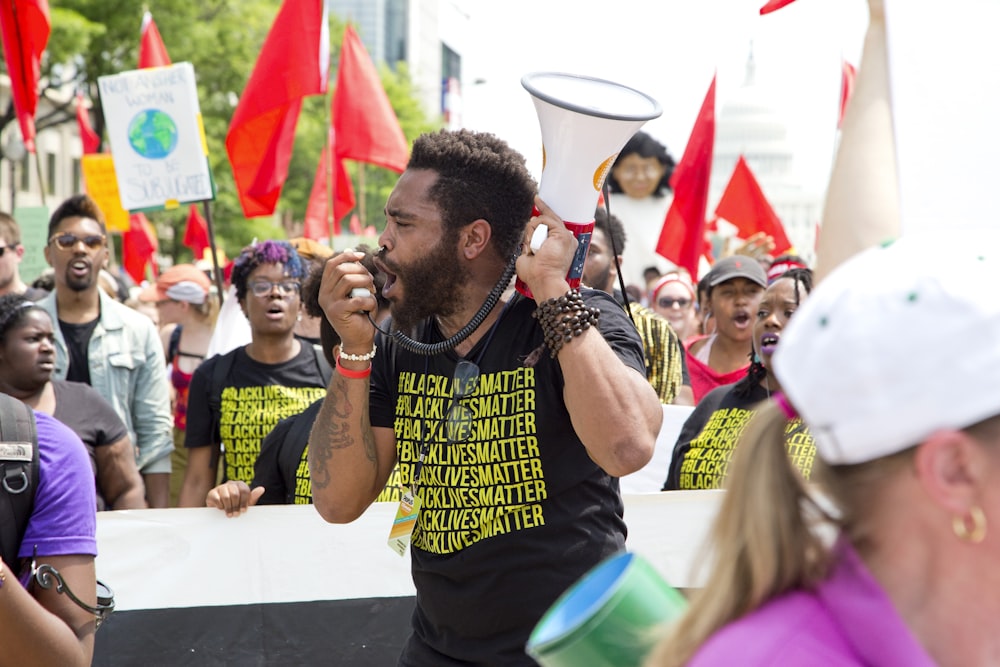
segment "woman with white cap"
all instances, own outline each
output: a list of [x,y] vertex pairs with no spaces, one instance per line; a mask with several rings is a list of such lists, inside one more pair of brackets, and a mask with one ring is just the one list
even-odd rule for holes
[[[1000,656],[1000,595],[1000,531],[990,529],[1000,518],[1000,303],[994,287],[1000,261],[985,254],[983,240],[965,237],[961,246],[952,248],[941,239],[906,236],[891,245],[867,250],[832,271],[804,303],[784,333],[773,364],[785,394],[764,405],[748,427],[730,470],[729,487],[712,530],[712,568],[686,614],[672,629],[651,660],[650,665],[996,665]],[[819,487],[808,487],[791,467],[782,442],[786,420],[797,413],[810,426],[819,459],[812,470]]]

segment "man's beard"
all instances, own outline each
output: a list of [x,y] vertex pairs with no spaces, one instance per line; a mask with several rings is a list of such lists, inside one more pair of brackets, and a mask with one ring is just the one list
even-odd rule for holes
[[383,259],[388,268],[404,286],[404,299],[391,304],[392,321],[394,328],[411,335],[419,322],[431,316],[447,317],[459,311],[462,305],[458,288],[469,278],[469,271],[462,266],[456,256],[455,242],[458,236],[451,232],[447,232],[427,255],[409,266],[401,266]]
[[67,268],[65,279],[66,288],[74,292],[84,292],[88,291],[97,283],[98,277],[97,273],[91,271],[82,278],[78,278],[72,275]]

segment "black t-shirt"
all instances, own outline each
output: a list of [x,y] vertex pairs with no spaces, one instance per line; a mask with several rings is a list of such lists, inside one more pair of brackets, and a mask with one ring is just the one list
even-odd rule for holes
[[[264,439],[254,470],[254,478],[251,487],[263,486],[266,490],[257,503],[264,505],[289,504],[312,504],[311,481],[308,463],[308,439],[314,422],[322,406],[323,399],[316,401],[301,413],[280,421]],[[398,468],[395,468],[376,502],[398,501],[400,496]]]
[[[744,381],[714,388],[704,396],[689,416],[682,428],[674,448],[670,469],[662,490],[714,489],[723,487],[728,474],[728,468],[741,435],[762,400],[768,399],[768,392],[759,384],[753,384],[743,396],[737,389]],[[815,456],[815,442],[800,418],[788,421],[785,431],[786,447],[793,462],[806,478],[810,476]]]
[[[127,427],[112,407],[97,390],[86,384],[53,379],[52,382],[56,404],[53,417],[67,426],[78,435],[87,448],[95,478],[97,473],[96,448],[116,443],[129,435]],[[97,488],[97,510],[105,510],[107,506],[102,490],[98,483]]]
[[[558,596],[601,560],[624,548],[626,530],[618,482],[593,462],[575,433],[563,397],[564,379],[559,364],[544,348],[534,367],[524,367],[525,358],[543,345],[542,331],[532,316],[534,302],[516,295],[496,326],[493,336],[485,335],[465,358],[478,364],[481,373],[475,393],[461,401],[473,415],[470,438],[447,447],[446,429],[440,426],[451,403],[454,370],[459,359],[453,351],[429,357],[408,353],[379,333],[371,381],[371,424],[395,429],[398,463],[404,485],[411,484],[419,452],[427,436],[431,443],[422,470],[418,494],[423,504],[411,545],[412,574],[417,591],[414,630],[400,660],[405,665],[501,664],[534,665],[523,649],[534,626]],[[585,302],[601,308],[599,329],[619,357],[636,372],[645,375],[642,343],[626,314],[606,293],[583,289]],[[418,340],[435,343],[443,338],[434,322],[426,322],[418,333]]]
[[90,385],[90,377],[88,348],[90,340],[100,318],[87,323],[79,324],[67,323],[59,319],[59,325],[67,347],[69,362],[67,371],[66,380]]
[[[266,364],[253,360],[242,346],[224,355],[217,355],[203,362],[193,374],[189,391],[184,446],[190,448],[223,444],[225,449],[224,457],[226,479],[251,483],[262,440],[280,420],[299,413],[325,394],[326,386],[318,365],[317,356],[308,344],[302,343],[300,353],[288,361],[276,364]],[[218,363],[229,363],[229,374],[213,401],[210,396],[215,368]]]

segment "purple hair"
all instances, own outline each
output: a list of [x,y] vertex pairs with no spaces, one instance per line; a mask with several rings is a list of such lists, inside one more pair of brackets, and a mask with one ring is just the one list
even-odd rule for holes
[[245,298],[247,289],[247,281],[250,274],[258,267],[265,264],[283,264],[285,277],[302,279],[306,273],[300,256],[291,244],[286,241],[268,240],[246,246],[235,260],[231,277],[231,281],[236,290],[237,299],[241,301]]

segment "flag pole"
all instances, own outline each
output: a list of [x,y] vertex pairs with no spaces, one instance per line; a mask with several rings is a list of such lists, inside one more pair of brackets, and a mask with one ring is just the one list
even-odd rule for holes
[[333,180],[333,146],[335,137],[333,137],[333,110],[332,106],[333,94],[333,88],[330,84],[328,71],[327,80],[326,106],[328,122],[327,127],[326,148],[325,155],[327,211],[328,241],[330,248],[334,250],[334,229],[335,221],[334,217]]
[[213,268],[214,279],[218,294],[220,306],[224,302],[225,294],[222,272],[218,262],[213,219],[209,200],[203,200],[202,203],[205,215]]

